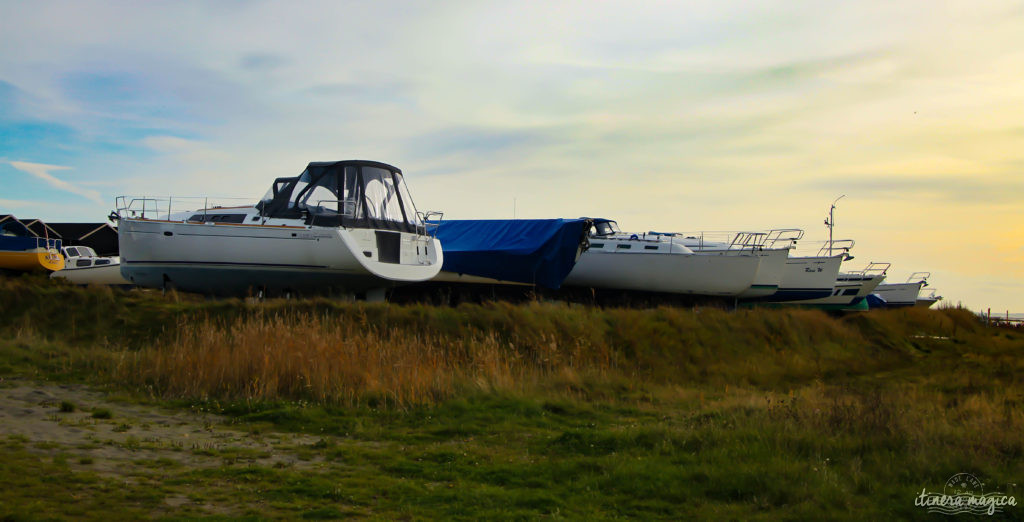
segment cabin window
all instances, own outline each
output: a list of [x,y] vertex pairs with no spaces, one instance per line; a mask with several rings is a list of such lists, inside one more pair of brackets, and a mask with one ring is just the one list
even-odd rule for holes
[[76,267],[87,267],[92,265],[92,260],[90,259],[80,259],[76,261]]
[[590,248],[603,248],[604,244],[602,243],[591,243],[590,246]]
[[855,295],[859,289],[853,288],[844,291],[842,295],[845,296]]
[[656,250],[660,247],[653,245],[646,245],[645,248],[647,250]]
[[67,256],[71,257],[75,257],[79,256],[77,249],[73,248],[67,248],[66,251]]
[[195,214],[188,218],[188,221],[195,222],[229,223],[243,223],[245,218],[245,214],[203,214]]
[[630,249],[631,247],[631,245],[627,244],[620,244],[616,245],[617,250],[618,249]]
[[111,264],[111,260],[109,259],[98,259],[95,261],[95,265],[107,265]]

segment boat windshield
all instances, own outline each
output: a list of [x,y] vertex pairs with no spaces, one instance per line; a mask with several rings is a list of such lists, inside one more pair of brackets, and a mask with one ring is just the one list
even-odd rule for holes
[[621,233],[616,221],[599,221],[594,223],[594,228],[592,234],[594,236],[606,236]]
[[341,226],[359,228],[382,228],[415,232],[419,222],[414,204],[400,169],[381,163],[358,161],[346,161],[333,163],[311,163],[300,176],[292,178],[279,178],[258,206],[264,217],[305,218],[308,225]]

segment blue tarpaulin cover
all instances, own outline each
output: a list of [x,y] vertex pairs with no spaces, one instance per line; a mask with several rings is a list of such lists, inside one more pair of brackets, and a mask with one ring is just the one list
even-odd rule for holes
[[577,250],[590,226],[587,219],[519,219],[515,220],[443,220],[438,226],[436,235],[441,242],[444,259],[442,270],[456,273],[538,285],[554,289],[558,289],[575,264]]
[[872,293],[865,297],[868,304],[869,308],[873,309],[876,308],[887,308],[887,300],[883,297],[877,294]]

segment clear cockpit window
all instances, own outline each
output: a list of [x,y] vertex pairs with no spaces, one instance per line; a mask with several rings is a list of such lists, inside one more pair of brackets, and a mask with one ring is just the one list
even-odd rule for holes
[[330,173],[320,177],[312,187],[303,194],[299,194],[299,208],[304,208],[316,214],[337,214],[339,210],[339,202],[340,198],[337,193],[339,184],[337,174],[335,173]]
[[406,222],[412,225],[417,225],[418,221],[417,211],[403,176],[396,173],[396,177],[398,180],[399,195],[404,206],[405,212]]
[[365,186],[366,214],[368,218],[387,221],[403,222],[404,219],[397,189],[390,171],[373,167],[363,167],[363,175]]

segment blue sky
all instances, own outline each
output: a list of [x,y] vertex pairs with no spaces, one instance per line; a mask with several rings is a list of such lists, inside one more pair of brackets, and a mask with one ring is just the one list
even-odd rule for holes
[[715,230],[802,227],[811,239],[825,238],[821,224],[830,202],[841,193],[837,234],[857,239],[857,261],[892,261],[894,280],[927,269],[946,298],[977,308],[1023,309],[1024,267],[1024,2],[430,2],[40,2],[0,2],[0,211],[53,220],[102,220],[117,195],[215,195],[258,198],[276,176],[296,174],[309,161],[361,158],[390,162],[405,170],[418,207],[444,210],[449,218],[511,218],[514,203],[518,217],[604,215],[633,230]]

